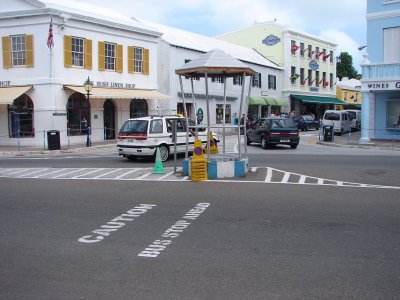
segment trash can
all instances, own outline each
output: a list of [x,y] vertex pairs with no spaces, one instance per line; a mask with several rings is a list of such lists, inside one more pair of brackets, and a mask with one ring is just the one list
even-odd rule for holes
[[334,127],[331,125],[324,125],[323,128],[323,141],[328,142],[333,142],[333,133]]
[[59,150],[61,149],[60,142],[60,131],[56,130],[49,130],[51,131],[47,131],[47,138],[48,146],[48,150]]

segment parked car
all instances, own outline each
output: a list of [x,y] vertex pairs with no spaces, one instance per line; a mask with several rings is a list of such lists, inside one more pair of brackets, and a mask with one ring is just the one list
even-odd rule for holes
[[248,129],[247,136],[247,146],[254,142],[257,143],[261,143],[262,148],[266,149],[272,146],[280,144],[289,145],[292,149],[296,149],[299,143],[300,139],[298,129],[296,125],[292,119],[288,118],[276,118],[271,117],[267,118],[263,118],[256,121],[254,125]]
[[335,110],[326,110],[323,117],[322,122],[323,125],[332,125],[333,127],[333,131],[339,135],[341,135],[346,132],[350,132],[351,130],[351,122],[349,113],[345,111]]
[[[184,117],[170,116],[150,116],[145,117],[129,119],[124,123],[119,132],[117,147],[119,155],[132,160],[138,157],[144,157],[155,156],[157,147],[159,148],[161,160],[164,162],[168,159],[170,154],[174,152],[174,143],[172,139],[173,120],[177,121],[177,135],[176,139],[177,149],[177,153],[184,153],[186,150],[186,120]],[[207,141],[207,132],[206,128],[201,128],[198,132],[198,137],[205,145]],[[195,129],[190,129],[188,141],[189,151],[194,150],[189,146],[193,146],[195,138]],[[217,134],[213,132],[214,139],[219,143],[219,138]],[[189,121],[189,128],[196,123]]]
[[316,121],[312,115],[302,115],[300,116],[291,116],[290,118],[294,121],[297,126],[298,129],[303,131],[312,129],[319,130],[320,124],[320,123],[317,119]]
[[351,121],[352,125],[351,123],[352,130],[357,131],[357,130],[361,130],[361,111],[359,110],[344,110],[349,113]]

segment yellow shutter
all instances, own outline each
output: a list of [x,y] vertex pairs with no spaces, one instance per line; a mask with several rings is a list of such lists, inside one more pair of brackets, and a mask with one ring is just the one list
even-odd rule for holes
[[132,46],[128,46],[128,73],[134,73],[134,47]]
[[68,68],[71,67],[72,67],[72,40],[71,36],[64,35],[64,66]]
[[92,69],[92,40],[88,39],[85,39],[84,42],[84,68],[90,70]]
[[26,52],[26,67],[30,67],[30,68],[34,66],[34,56],[33,39],[33,35],[27,35],[25,36]]
[[105,43],[99,41],[98,44],[98,67],[99,71],[104,71],[105,69]]
[[116,63],[116,71],[120,73],[124,72],[123,71],[123,46],[118,44],[116,46],[117,50]]
[[149,49],[143,49],[143,74],[145,75],[149,75]]
[[3,64],[3,68],[7,69],[12,67],[11,62],[11,37],[9,36],[3,36],[2,39]]

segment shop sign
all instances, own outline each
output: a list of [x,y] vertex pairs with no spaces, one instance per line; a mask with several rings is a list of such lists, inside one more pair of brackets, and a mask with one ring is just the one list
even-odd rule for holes
[[400,89],[400,81],[395,81],[397,82],[375,82],[365,83],[365,87],[372,90],[393,90]]
[[96,83],[96,87],[106,88],[110,88],[131,89],[135,88],[136,85],[132,83],[127,83],[109,82],[103,82],[97,81]]
[[11,83],[11,81],[4,80],[0,80],[0,87],[9,87]]
[[317,61],[315,59],[311,59],[313,60],[310,60],[309,65],[310,69],[314,71],[318,70],[319,69],[319,65]]
[[309,91],[312,92],[319,92],[319,88],[315,87],[309,87]]
[[266,38],[262,40],[262,43],[268,46],[273,46],[280,42],[282,40],[279,37],[273,34],[271,34],[266,37]]

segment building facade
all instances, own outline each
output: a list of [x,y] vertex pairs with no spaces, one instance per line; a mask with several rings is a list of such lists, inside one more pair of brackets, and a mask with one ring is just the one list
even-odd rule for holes
[[[107,15],[94,14],[87,11],[43,1],[4,0],[0,9],[1,50],[0,86],[0,145],[15,145],[17,140],[22,145],[40,146],[46,142],[46,131],[59,130],[61,145],[85,142],[90,132],[92,142],[116,138],[116,131],[127,118],[158,113],[159,102],[165,101],[166,96],[157,91],[158,87],[158,60],[157,50],[161,34],[155,30],[128,18],[107,11]],[[88,77],[93,85],[88,98],[84,85]]]
[[[284,70],[252,49],[201,35],[159,24],[142,21],[147,25],[155,28],[162,33],[158,51],[160,63],[158,73],[160,91],[171,96],[170,107],[171,113],[183,113],[183,101],[179,79],[175,73],[175,69],[180,69],[186,63],[197,58],[200,54],[208,52],[214,49],[219,49],[244,63],[258,73],[252,78],[246,78],[244,83],[240,77],[226,79],[226,103],[224,99],[224,78],[208,78],[208,88],[210,111],[210,124],[224,124],[223,116],[225,115],[225,124],[234,124],[239,118],[240,102],[243,83],[245,100],[241,112],[246,113],[249,107],[249,102],[256,98],[263,103],[270,102],[269,109],[269,115],[272,108],[280,112],[282,105],[281,101],[282,93],[281,77]],[[188,116],[194,120],[199,115],[203,115],[202,122],[206,122],[206,96],[205,79],[201,78],[193,81],[194,91],[194,98],[192,94],[191,80],[183,78],[183,87]],[[250,118],[255,119],[268,115],[268,111],[261,110],[261,105],[257,105],[254,109],[248,112]],[[247,98],[250,84],[250,98]],[[225,114],[224,108],[226,104]]]
[[367,53],[364,54],[364,60],[362,64],[362,117],[363,123],[360,142],[367,143],[374,139],[387,140],[400,140],[400,53],[399,49],[400,45],[400,1],[396,0],[367,0]]
[[345,105],[336,105],[336,109],[342,110],[343,109],[361,109],[362,98],[361,95],[361,80],[344,78],[336,83],[336,95],[337,99],[341,100],[347,104]]
[[294,111],[301,114],[311,112],[320,117],[324,110],[333,108],[337,104],[342,102],[336,99],[335,85],[336,73],[336,44],[308,34],[295,30],[290,29],[273,21],[274,22],[257,23],[250,27],[239,31],[217,37],[222,40],[255,49],[263,55],[284,69],[284,74],[282,78],[283,92],[283,97],[287,102],[286,107],[287,111]]

